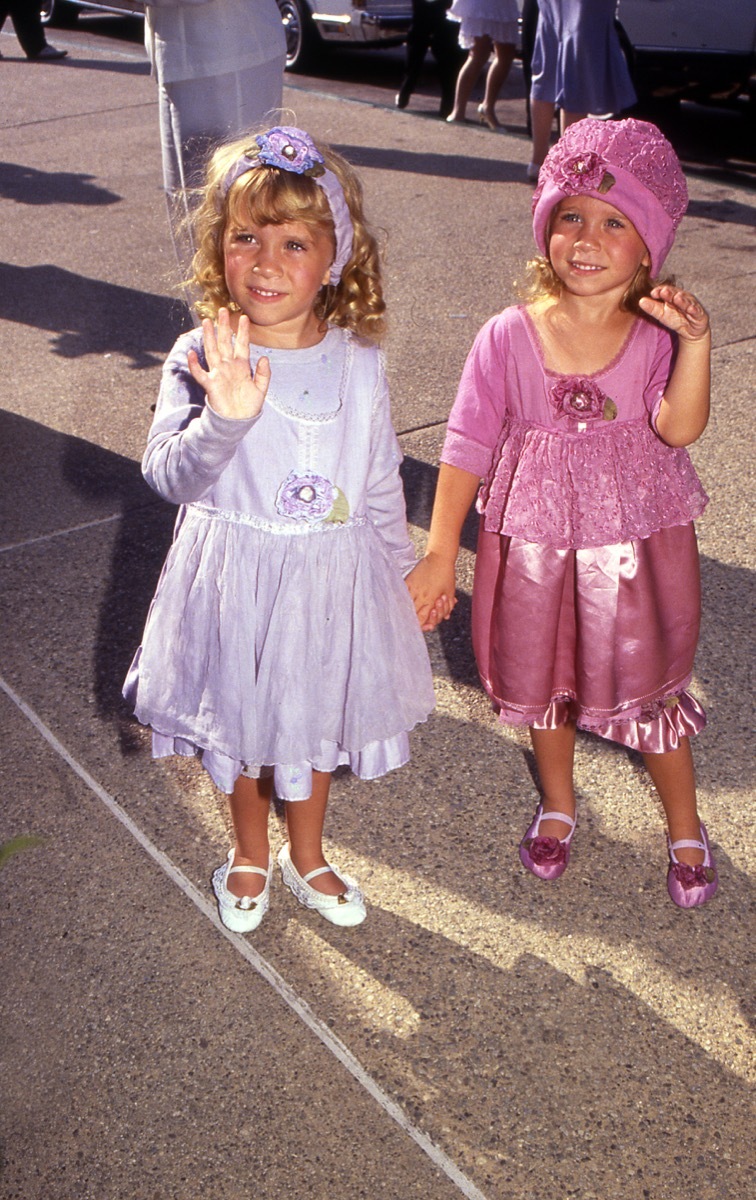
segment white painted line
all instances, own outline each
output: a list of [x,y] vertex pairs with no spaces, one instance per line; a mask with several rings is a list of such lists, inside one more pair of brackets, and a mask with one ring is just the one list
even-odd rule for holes
[[218,916],[216,906],[205,897],[135,823],[114,799],[67,750],[40,718],[0,676],[0,688],[57,754],[99,799],[173,882],[247,961],[384,1111],[419,1147],[468,1200],[486,1200],[485,1195],[428,1136],[410,1122],[403,1110],[384,1092],[350,1051],[312,1011],[268,961],[259,954],[244,938],[225,929]]
[[18,542],[0,546],[0,554],[6,552],[24,548],[88,529],[123,519],[124,513],[120,512],[98,519],[92,520],[70,527],[53,531]]

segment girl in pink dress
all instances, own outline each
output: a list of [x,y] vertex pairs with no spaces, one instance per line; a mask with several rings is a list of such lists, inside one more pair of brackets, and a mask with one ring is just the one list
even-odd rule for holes
[[610,122],[588,119],[572,124],[546,158],[533,203],[535,239],[542,256],[534,262],[535,282],[529,304],[507,309],[484,325],[468,358],[448,426],[426,557],[408,581],[422,623],[448,614],[461,526],[481,480],[477,506],[481,519],[473,593],[473,643],[482,682],[503,722],[529,726],[544,797],[519,848],[523,864],[541,879],[555,879],[567,868],[576,819],[572,765],[577,726],[640,751],[662,801],[668,822],[668,893],[681,908],[702,904],[716,892],[717,878],[704,826],[699,819],[689,738],[705,725],[704,711],[689,691],[700,613],[699,563],[693,522],[707,501],[685,448],[700,436],[709,420],[710,340],[709,318],[694,295],[655,281],[687,205],[686,183],[673,149],[655,126],[636,120]]

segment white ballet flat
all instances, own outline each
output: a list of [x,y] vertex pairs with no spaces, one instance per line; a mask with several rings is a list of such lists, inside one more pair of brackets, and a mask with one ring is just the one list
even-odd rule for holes
[[[289,845],[285,843],[278,855],[278,862],[281,869],[283,881],[300,903],[307,908],[315,910],[327,920],[337,926],[352,927],[360,924],[365,920],[366,912],[363,895],[356,881],[331,865],[315,869],[303,877],[298,873],[291,860]],[[331,871],[345,884],[345,891],[339,895],[327,895],[314,889],[309,885],[309,881]]]
[[[268,870],[252,865],[233,866],[234,849],[228,853],[227,861],[216,869],[212,877],[212,885],[218,904],[220,918],[224,926],[233,932],[242,934],[254,931],[260,924],[269,907],[270,885],[272,870],[272,862],[269,857]],[[227,887],[228,876],[234,873],[245,873],[261,875],[266,881],[263,891],[258,896],[247,896],[239,897],[230,892]]]

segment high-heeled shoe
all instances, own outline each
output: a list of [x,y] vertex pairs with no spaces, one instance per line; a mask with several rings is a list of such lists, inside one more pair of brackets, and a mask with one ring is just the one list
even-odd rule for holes
[[[533,821],[527,831],[519,847],[519,855],[524,866],[540,879],[547,881],[556,879],[563,874],[569,864],[570,846],[577,820],[561,812],[543,812],[543,805],[539,804]],[[552,836],[543,836],[538,833],[543,820],[558,820],[570,826],[569,834],[562,840]]]
[[[678,907],[689,908],[700,906],[707,902],[715,893],[718,887],[718,873],[712,856],[705,825],[701,821],[700,826],[701,840],[684,839],[671,843],[668,835],[669,866],[667,880],[668,891],[671,898]],[[694,866],[678,861],[675,851],[684,848],[701,849],[704,853],[704,862]]]
[[494,116],[492,117],[486,110],[484,105],[480,104],[477,108],[480,123],[487,126],[491,131],[498,131],[503,128]]

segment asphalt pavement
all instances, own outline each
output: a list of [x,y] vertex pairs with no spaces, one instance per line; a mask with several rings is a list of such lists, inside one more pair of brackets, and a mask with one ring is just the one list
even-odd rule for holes
[[[439,708],[413,736],[413,763],[377,783],[337,779],[327,825],[329,852],[366,887],[369,920],[358,930],[338,930],[300,907],[276,879],[269,916],[253,937],[231,938],[218,927],[208,880],[229,846],[225,804],[193,762],[150,761],[148,738],[118,696],[169,540],[174,512],[149,492],[138,471],[163,359],[187,319],[179,301],[163,203],[155,89],[138,46],[88,40],[82,29],[50,38],[72,51],[64,64],[27,64],[7,28],[1,37],[0,296],[2,507],[0,514],[0,719],[3,750],[0,843],[27,833],[43,840],[6,860],[0,873],[0,1200],[410,1200],[689,1200],[743,1200],[754,1193],[753,778],[751,687],[754,335],[754,171],[747,157],[729,167],[685,155],[692,202],[668,265],[710,308],[715,335],[713,420],[692,454],[712,502],[700,524],[705,614],[695,683],[711,722],[695,744],[702,807],[721,873],[720,894],[704,909],[682,913],[666,898],[666,849],[659,806],[637,760],[619,748],[581,736],[577,756],[580,817],[569,872],[549,887],[522,870],[516,848],[537,799],[526,737],[497,725],[477,682],[469,643],[469,593],[475,541],[468,530],[461,559],[461,598],[453,620],[429,637]],[[390,95],[369,102],[290,79],[284,96],[291,117],[360,166],[371,220],[383,230],[391,327],[387,353],[413,536],[423,546],[445,421],[468,348],[483,320],[515,298],[514,282],[531,250],[528,145],[517,95],[506,99],[509,132],[439,123],[429,102],[399,114]],[[275,848],[284,840],[280,812],[272,815]]]

